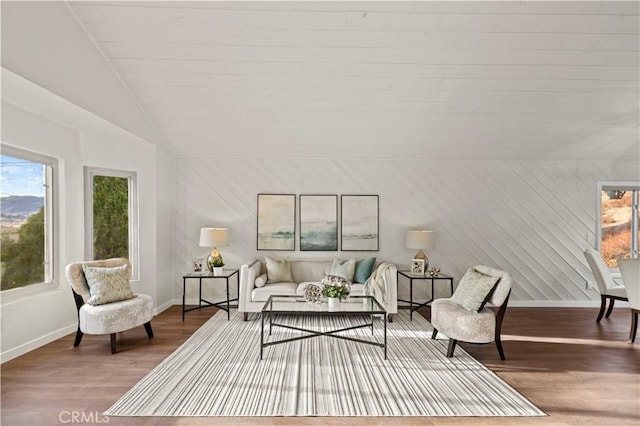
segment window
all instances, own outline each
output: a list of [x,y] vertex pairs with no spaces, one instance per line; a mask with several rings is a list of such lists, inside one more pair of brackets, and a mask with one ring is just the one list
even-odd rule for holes
[[611,268],[617,269],[616,259],[625,258],[638,258],[639,223],[640,217],[638,207],[640,188],[640,183],[599,183],[598,191],[600,195],[599,212],[600,221],[598,229],[598,237],[599,249],[606,264]]
[[88,259],[104,259],[116,257],[128,258],[132,264],[134,272],[134,278],[137,277],[137,214],[136,178],[135,173],[91,168],[85,168],[86,196],[85,218],[86,222],[86,255]]
[[0,158],[0,187],[1,191],[0,210],[1,243],[0,258],[0,285],[2,291],[44,283],[51,283],[53,279],[52,266],[53,247],[52,204],[52,192],[54,159],[4,145]]

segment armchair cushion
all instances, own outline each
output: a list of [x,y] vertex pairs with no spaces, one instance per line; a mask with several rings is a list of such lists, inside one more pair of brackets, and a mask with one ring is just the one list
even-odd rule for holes
[[497,283],[500,278],[482,273],[471,267],[461,279],[459,284],[450,300],[456,303],[469,311],[473,311],[477,312],[481,311],[491,296]]
[[90,296],[86,303],[93,305],[101,305],[109,303],[131,299],[134,295],[129,282],[128,265],[124,265],[115,267],[95,267],[86,265],[82,265],[84,273],[89,289]]
[[265,256],[265,260],[267,273],[267,283],[290,282],[294,281],[291,275],[291,269],[290,265],[289,260],[285,258],[281,259],[276,259]]
[[431,321],[434,327],[446,334],[449,338],[472,343],[488,343],[494,340],[495,329],[496,325],[495,316],[493,312],[487,308],[483,308],[480,312],[469,311],[449,299],[443,298],[432,301],[431,316]]
[[84,304],[79,311],[79,325],[82,333],[98,335],[115,333],[125,331],[151,321],[153,317],[153,300],[151,296],[143,294],[138,294],[133,298],[123,301],[96,306],[88,304]]

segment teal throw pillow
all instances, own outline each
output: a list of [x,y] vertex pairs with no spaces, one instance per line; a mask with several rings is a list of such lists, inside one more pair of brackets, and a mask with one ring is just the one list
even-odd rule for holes
[[370,257],[372,258],[362,259],[357,261],[355,265],[355,270],[353,282],[358,283],[365,283],[366,281],[371,275],[373,271],[376,259],[375,257]]

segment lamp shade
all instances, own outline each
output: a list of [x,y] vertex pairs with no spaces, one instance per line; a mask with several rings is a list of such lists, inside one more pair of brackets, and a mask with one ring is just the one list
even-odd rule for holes
[[229,239],[229,233],[227,228],[201,228],[200,235],[199,246],[204,247],[223,247],[228,245]]
[[435,231],[419,230],[412,230],[407,232],[406,241],[406,247],[410,249],[418,249],[420,250],[431,249],[435,247]]

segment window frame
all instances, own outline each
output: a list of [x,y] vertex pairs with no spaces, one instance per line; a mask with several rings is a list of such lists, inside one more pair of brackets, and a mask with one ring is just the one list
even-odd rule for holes
[[[628,181],[597,181],[596,224],[596,250],[601,251],[602,237],[602,192],[611,189],[631,191],[635,191],[632,201],[632,227],[631,232],[632,243],[630,256],[633,258],[639,256],[638,250],[640,243],[638,236],[638,229],[640,226],[640,217],[638,213],[640,194],[640,182]],[[614,274],[619,274],[619,268],[609,268]]]
[[18,158],[44,165],[44,175],[45,180],[44,185],[44,232],[45,236],[44,247],[44,262],[45,266],[44,271],[44,281],[40,283],[27,284],[19,287],[0,291],[5,302],[7,296],[11,300],[55,289],[58,285],[55,281],[57,277],[57,272],[55,267],[58,255],[55,249],[57,240],[54,223],[56,219],[55,210],[57,206],[57,201],[55,197],[57,193],[57,182],[58,160],[53,157],[24,149],[8,145],[3,142],[2,151],[2,155]]
[[93,178],[96,176],[102,176],[124,178],[128,179],[128,232],[129,260],[132,266],[132,275],[131,280],[139,280],[139,232],[138,195],[137,172],[86,166],[84,167],[85,195],[85,211],[84,215],[85,221],[85,255],[86,259],[93,259],[93,239],[94,235],[93,220]]

